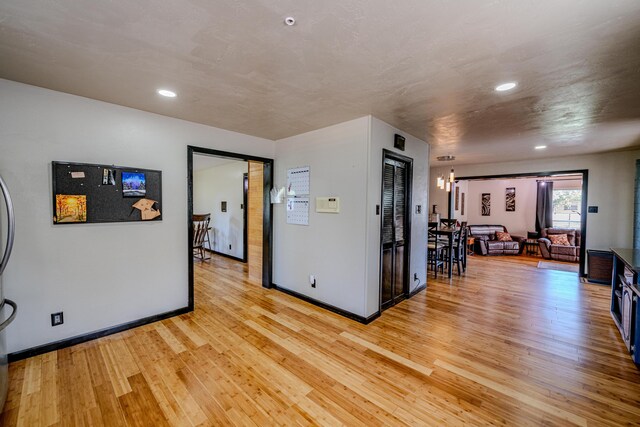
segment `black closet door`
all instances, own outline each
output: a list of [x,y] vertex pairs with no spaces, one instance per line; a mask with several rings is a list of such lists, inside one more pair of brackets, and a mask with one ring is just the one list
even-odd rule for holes
[[406,272],[407,266],[407,260],[405,246],[406,238],[407,204],[408,176],[407,163],[392,159],[385,159],[383,170],[382,208],[382,243],[381,308],[387,308],[405,297],[408,285]]

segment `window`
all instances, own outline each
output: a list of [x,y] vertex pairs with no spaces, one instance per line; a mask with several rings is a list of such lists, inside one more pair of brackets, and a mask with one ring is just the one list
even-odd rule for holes
[[553,189],[553,227],[558,228],[566,228],[579,229],[581,224],[582,189]]

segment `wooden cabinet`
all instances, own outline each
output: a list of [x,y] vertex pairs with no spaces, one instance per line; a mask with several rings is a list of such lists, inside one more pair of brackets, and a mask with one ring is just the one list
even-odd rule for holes
[[640,250],[626,249],[612,249],[613,255],[613,262],[611,304],[611,315],[634,362],[640,366],[640,287],[639,282],[640,262]]
[[612,279],[613,255],[610,251],[588,249],[587,252],[588,276],[588,281],[590,282],[606,284],[611,284]]

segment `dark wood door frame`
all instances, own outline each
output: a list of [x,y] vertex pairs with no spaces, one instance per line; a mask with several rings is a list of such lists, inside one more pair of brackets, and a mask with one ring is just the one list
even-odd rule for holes
[[[407,189],[405,201],[405,241],[404,245],[406,254],[404,263],[403,294],[398,301],[409,297],[410,277],[411,245],[412,192],[413,182],[413,159],[383,148],[383,153],[381,167],[382,175],[380,184],[381,190],[380,202],[383,200],[384,184],[383,185],[385,160],[390,159],[406,163],[407,165],[407,180],[406,178]],[[383,311],[382,302],[383,268],[383,234],[382,207],[381,205],[380,236],[379,255],[380,259],[379,278],[379,312]],[[391,306],[396,305],[395,301]]]
[[262,286],[266,288],[272,288],[272,263],[273,243],[272,239],[273,229],[273,221],[272,206],[270,202],[270,190],[273,186],[274,160],[272,159],[249,155],[205,148],[192,146],[187,146],[187,161],[188,175],[187,179],[188,189],[187,214],[188,260],[188,307],[191,312],[194,308],[194,266],[192,253],[193,229],[192,217],[193,215],[193,158],[194,154],[200,154],[232,159],[236,160],[253,161],[260,162],[264,165],[263,176],[263,239]]
[[248,201],[248,173],[244,173],[243,176],[243,262],[247,264],[248,258],[248,211],[247,207]]
[[[579,169],[577,170],[567,170],[540,172],[535,172],[495,175],[486,175],[472,176],[456,177],[456,182],[464,180],[468,181],[473,180],[501,179],[522,178],[538,178],[551,177],[554,175],[564,175],[569,174],[582,175],[582,200],[581,207],[582,211],[581,218],[581,243],[580,252],[579,273],[581,277],[586,277],[585,269],[587,225],[588,205],[588,181],[589,169]],[[453,205],[452,200],[454,186],[452,184],[452,190],[448,197],[448,208],[449,218],[453,218]]]

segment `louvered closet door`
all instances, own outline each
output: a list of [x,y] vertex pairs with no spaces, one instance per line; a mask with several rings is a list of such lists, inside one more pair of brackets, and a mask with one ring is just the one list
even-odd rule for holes
[[405,296],[407,283],[406,278],[406,263],[405,238],[407,207],[407,167],[405,163],[391,159],[385,159],[383,174],[382,209],[382,249],[381,305],[383,309],[394,304]]

